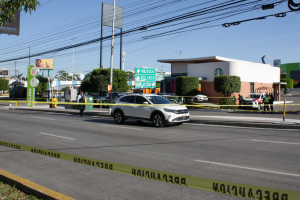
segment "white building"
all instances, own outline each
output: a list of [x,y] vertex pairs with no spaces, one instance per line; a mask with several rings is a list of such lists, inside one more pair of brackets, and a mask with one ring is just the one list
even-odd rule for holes
[[[198,77],[201,88],[201,93],[206,95],[209,97],[222,97],[222,94],[215,92],[214,87],[214,77],[218,75],[230,75],[239,76],[241,80],[241,94],[245,97],[249,95],[252,92],[274,92],[275,100],[279,100],[280,74],[280,68],[271,66],[272,65],[245,61],[232,59],[216,56],[207,57],[186,59],[170,59],[158,60],[158,62],[171,64],[171,77],[164,80],[161,89],[164,93],[176,93],[175,83],[176,85],[176,77],[181,76],[185,76]],[[236,93],[230,95],[237,97]],[[220,101],[217,98],[216,101]]]

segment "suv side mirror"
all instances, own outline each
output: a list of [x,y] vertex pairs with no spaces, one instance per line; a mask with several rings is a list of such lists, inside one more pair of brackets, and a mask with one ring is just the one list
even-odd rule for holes
[[148,104],[148,102],[143,102],[143,104]]

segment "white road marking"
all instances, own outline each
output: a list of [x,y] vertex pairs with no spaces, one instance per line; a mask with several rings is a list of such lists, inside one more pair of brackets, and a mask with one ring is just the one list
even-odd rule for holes
[[124,128],[138,130],[144,130],[142,129],[136,128],[132,128],[124,126],[120,126],[106,125],[101,125],[104,126],[112,127],[119,128]]
[[272,143],[287,144],[296,145],[300,145],[300,143],[291,143],[287,142],[273,141],[259,140],[250,139],[252,140],[250,141],[259,142],[263,142]]
[[182,124],[189,125],[204,126],[222,127],[234,128],[247,129],[263,129],[276,130],[280,130],[295,131],[299,131],[299,129],[284,129],[268,128],[264,128],[252,127],[248,127],[234,126],[220,125],[204,124],[188,123],[184,123]]
[[200,162],[212,164],[218,165],[231,167],[245,169],[259,171],[265,172],[278,174],[292,176],[300,177],[300,174],[295,174],[280,172],[268,170],[261,169],[255,168],[246,167],[242,166],[232,165],[221,163],[207,161],[201,160],[196,160],[194,161]]
[[47,118],[35,117],[33,118],[38,119],[53,120],[57,120],[55,119]]
[[41,132],[39,132],[40,134],[47,135],[60,138],[72,140],[76,140],[73,138],[65,137],[52,134],[45,133]]

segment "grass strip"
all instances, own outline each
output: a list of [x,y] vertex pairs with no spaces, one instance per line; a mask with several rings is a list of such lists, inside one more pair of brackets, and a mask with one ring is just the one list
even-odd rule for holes
[[0,182],[0,199],[11,200],[42,200],[32,195],[28,195],[23,192],[19,190],[13,185],[7,184],[1,181]]

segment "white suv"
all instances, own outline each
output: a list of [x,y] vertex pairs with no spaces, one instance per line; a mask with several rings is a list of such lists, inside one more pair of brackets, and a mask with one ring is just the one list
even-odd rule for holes
[[[189,120],[189,113],[187,107],[171,103],[171,102],[164,98],[158,95],[152,94],[132,94],[123,96],[114,101],[115,105],[112,108],[111,112],[115,122],[118,124],[124,123],[127,118],[131,118],[138,119],[138,121],[149,120],[153,122],[154,126],[159,127],[163,127],[167,123],[182,123]],[[127,105],[125,104],[135,104],[133,105]]]

